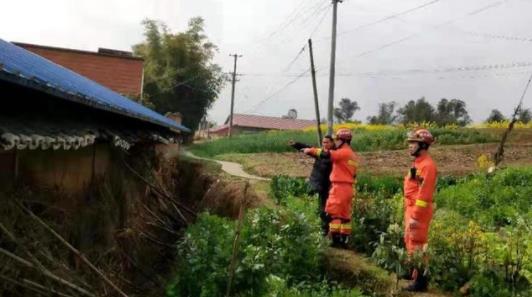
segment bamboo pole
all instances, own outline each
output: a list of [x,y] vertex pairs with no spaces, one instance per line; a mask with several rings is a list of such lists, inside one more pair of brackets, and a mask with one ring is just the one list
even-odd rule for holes
[[[150,187],[158,194],[163,197],[177,204],[179,207],[195,217],[196,215],[193,211],[181,203],[177,201],[168,195],[167,195],[160,189],[141,175],[141,174],[136,171],[124,160],[123,162],[126,168],[130,171],[138,178]],[[185,223],[189,224],[188,220],[186,218],[182,213],[181,211],[178,211],[178,213]]]
[[229,297],[231,292],[233,282],[236,268],[236,262],[239,248],[239,244],[241,232],[242,227],[245,215],[245,211],[247,198],[247,194],[249,186],[249,182],[246,182],[243,195],[243,199],[240,205],[238,219],[238,223],[233,243],[232,255],[229,270],[229,276],[227,288],[226,293],[226,297]]
[[[48,271],[40,271],[43,275],[60,283],[67,286],[85,296],[95,297],[97,296],[76,285],[64,279],[59,277],[52,273]],[[35,269],[35,266],[30,262],[0,247],[0,254],[2,254],[29,268]]]
[[123,297],[130,297],[126,294],[115,284],[107,277],[96,267],[78,250],[74,247],[59,234],[52,228],[30,210],[21,204],[19,202],[19,206],[29,214],[32,219],[38,223],[49,232],[64,245],[92,270],[106,283],[114,289],[118,293]]

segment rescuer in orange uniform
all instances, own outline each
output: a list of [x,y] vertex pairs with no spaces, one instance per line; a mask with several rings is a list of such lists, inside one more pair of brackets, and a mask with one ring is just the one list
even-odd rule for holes
[[320,158],[332,160],[332,171],[330,175],[331,186],[325,209],[325,210],[330,221],[329,226],[329,230],[332,241],[332,245],[336,247],[347,247],[347,243],[351,233],[352,200],[354,195],[354,186],[357,168],[357,156],[353,151],[350,145],[352,138],[351,130],[343,128],[337,131],[335,138],[335,150],[326,151],[315,148],[310,148],[304,149],[304,153]]
[[[404,228],[404,241],[408,253],[410,257],[416,252],[424,253],[428,242],[428,235],[430,223],[433,215],[433,194],[436,188],[437,174],[437,169],[434,162],[428,153],[428,149],[435,139],[427,129],[418,129],[408,134],[408,146],[410,155],[415,158],[413,164],[404,180]],[[428,287],[428,269],[419,267],[412,270],[411,279],[414,281],[405,289],[409,291],[426,291]],[[424,256],[424,261],[429,260]]]

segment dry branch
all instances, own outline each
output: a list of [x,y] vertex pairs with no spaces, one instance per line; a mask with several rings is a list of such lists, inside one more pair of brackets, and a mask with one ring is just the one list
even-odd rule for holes
[[74,247],[60,235],[52,228],[30,210],[20,203],[19,206],[29,214],[32,219],[33,219],[48,231],[72,252],[83,262],[92,270],[106,283],[114,289],[119,294],[124,297],[128,297],[128,295],[124,293],[121,289],[108,278],[96,267],[78,250]]
[[[126,168],[130,171],[138,178],[151,188],[159,195],[177,204],[180,208],[184,210],[190,214],[195,217],[196,215],[193,211],[178,201],[177,201],[168,195],[162,190],[158,187],[149,181],[136,171],[124,160],[123,161],[123,162]],[[183,220],[186,224],[190,224],[186,218],[178,208],[178,213]]]
[[[64,285],[80,293],[85,296],[96,297],[95,295],[76,285],[64,279],[59,277],[52,273],[48,271],[44,270],[45,271],[40,271],[43,275]],[[0,254],[2,254],[29,268],[36,269],[36,267],[30,262],[0,247]]]

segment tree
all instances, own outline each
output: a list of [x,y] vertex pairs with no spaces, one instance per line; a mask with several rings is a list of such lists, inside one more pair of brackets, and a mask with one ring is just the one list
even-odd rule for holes
[[457,99],[448,100],[444,98],[439,101],[437,105],[436,112],[435,121],[438,125],[443,126],[451,124],[456,124],[460,126],[465,126],[471,122],[471,119],[466,108],[466,104],[464,101]]
[[532,113],[530,109],[529,108],[525,109],[526,108],[521,108],[518,114],[518,121],[522,122],[526,124],[530,122],[532,119]]
[[165,24],[151,20],[143,21],[146,40],[132,47],[136,55],[144,58],[145,62],[144,81],[144,93],[146,97],[142,103],[151,105],[157,111],[161,113],[174,112],[178,111],[183,114],[183,124],[193,130],[197,129],[200,122],[217,97],[223,85],[224,77],[220,67],[212,62],[214,55],[217,50],[216,46],[210,42],[204,34],[204,22],[202,18],[192,18],[189,23],[188,28],[185,32],[171,33]]
[[351,120],[355,112],[361,109],[356,101],[352,101],[348,98],[342,98],[339,104],[340,107],[335,108],[334,111],[334,116],[337,118],[338,122],[343,123]]
[[368,117],[367,119],[368,119],[369,124],[377,124],[388,125],[392,124],[396,121],[397,117],[397,116],[394,115],[395,108],[396,106],[396,102],[389,102],[387,103],[380,103],[379,106],[379,110],[377,115]]
[[435,112],[433,107],[430,103],[426,101],[424,97],[416,101],[412,100],[410,101],[404,106],[398,109],[398,113],[400,118],[401,123],[417,123],[435,121]]
[[506,118],[502,113],[502,112],[497,109],[493,109],[488,117],[485,122],[487,123],[494,122],[498,122],[505,121],[506,119]]

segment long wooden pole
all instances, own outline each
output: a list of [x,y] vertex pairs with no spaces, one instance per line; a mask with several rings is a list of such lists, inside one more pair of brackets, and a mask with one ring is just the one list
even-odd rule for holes
[[60,235],[52,228],[30,210],[21,204],[18,205],[29,214],[32,219],[38,223],[49,232],[64,245],[92,270],[106,283],[114,289],[117,293],[123,297],[130,297],[125,293],[96,267],[78,250],[74,247]]
[[322,136],[321,126],[320,119],[320,115],[318,97],[316,79],[316,74],[314,60],[312,41],[312,39],[308,40],[310,58],[311,68],[312,79],[313,89],[314,99],[316,118],[317,128],[318,146],[321,146]]

